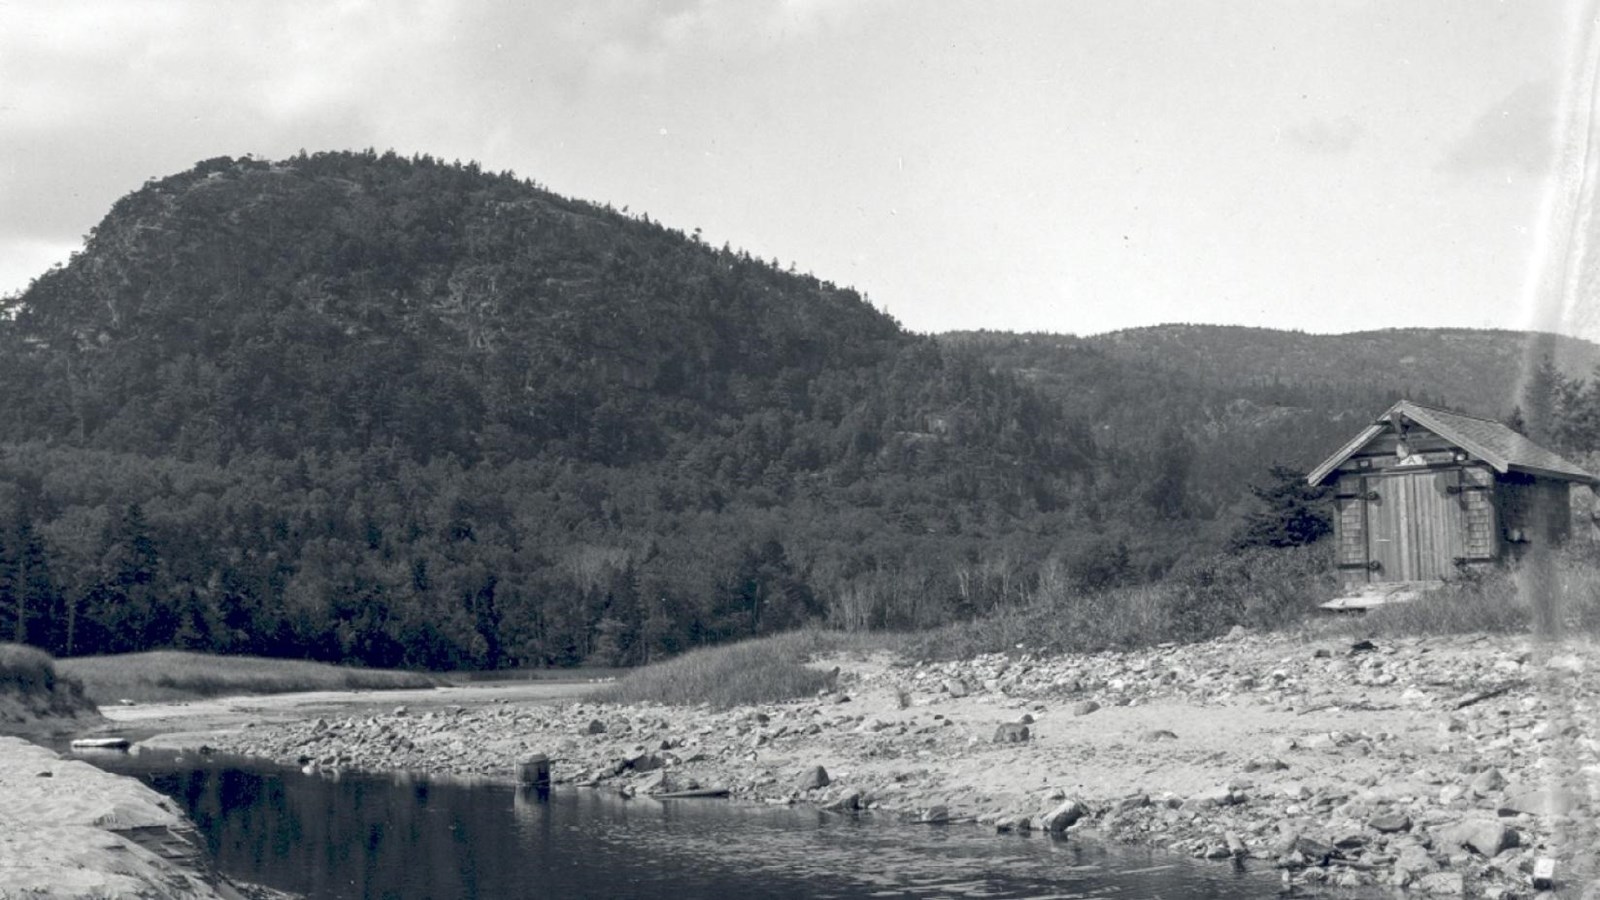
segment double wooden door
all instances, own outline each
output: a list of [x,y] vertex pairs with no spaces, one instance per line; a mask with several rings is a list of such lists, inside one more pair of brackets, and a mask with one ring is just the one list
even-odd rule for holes
[[1453,470],[1423,470],[1363,477],[1360,501],[1365,504],[1366,540],[1370,582],[1444,580],[1458,573],[1457,561],[1466,555],[1466,520],[1458,473]]

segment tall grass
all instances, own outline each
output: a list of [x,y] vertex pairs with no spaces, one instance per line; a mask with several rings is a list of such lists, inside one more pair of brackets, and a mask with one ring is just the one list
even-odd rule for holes
[[443,682],[436,677],[419,673],[351,668],[308,661],[239,656],[219,656],[179,651],[154,651],[142,653],[75,658],[58,661],[58,668],[81,680],[90,699],[103,706],[124,699],[142,702],[159,702],[229,695],[268,694],[325,690],[373,690],[433,687]]
[[775,702],[812,695],[830,684],[831,672],[805,664],[817,654],[836,650],[871,649],[888,644],[890,637],[804,629],[777,635],[697,650],[631,672],[625,678],[593,695],[602,702],[636,703],[647,702],[684,706],[706,704],[719,708]]
[[1531,555],[1513,567],[1499,568],[1453,581],[1413,601],[1378,608],[1348,624],[1352,632],[1388,636],[1467,633],[1530,633],[1540,637],[1557,637],[1573,634],[1600,636],[1600,548],[1591,542],[1575,542],[1555,552]]
[[83,686],[77,679],[59,674],[55,662],[50,655],[34,647],[12,643],[0,643],[0,696],[10,700],[35,715],[72,715],[90,708]]

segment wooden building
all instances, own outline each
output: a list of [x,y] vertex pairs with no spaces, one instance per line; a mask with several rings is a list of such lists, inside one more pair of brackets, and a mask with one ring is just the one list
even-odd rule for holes
[[1375,584],[1446,580],[1470,568],[1519,558],[1533,547],[1558,545],[1570,534],[1570,487],[1577,483],[1595,489],[1600,479],[1500,423],[1400,401],[1308,475],[1310,485],[1333,485],[1338,564],[1347,592]]

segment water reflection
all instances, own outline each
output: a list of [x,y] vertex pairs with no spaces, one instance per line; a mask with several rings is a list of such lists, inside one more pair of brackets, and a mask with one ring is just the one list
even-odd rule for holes
[[95,763],[141,777],[182,803],[196,822],[218,867],[235,877],[318,898],[504,898],[673,896],[674,900],[752,896],[783,898],[1070,897],[1229,898],[1274,896],[1277,883],[1271,872],[1240,874],[1219,866],[1039,837],[998,837],[973,827],[931,828],[836,816],[805,808],[755,807],[718,800],[627,800],[601,791],[520,789],[496,783],[346,775],[338,779],[219,760],[176,760],[146,754]]

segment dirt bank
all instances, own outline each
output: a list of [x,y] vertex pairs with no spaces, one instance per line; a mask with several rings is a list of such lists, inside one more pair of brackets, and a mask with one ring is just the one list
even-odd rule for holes
[[[263,725],[248,708],[161,743],[193,747],[202,744],[319,769],[412,770],[512,777],[517,763],[534,752],[550,755],[556,781],[635,793],[719,786],[740,797],[1004,829],[1064,827],[1250,865],[1282,867],[1298,885],[1401,886],[1423,893],[1529,897],[1537,860],[1555,859],[1557,883],[1579,890],[1594,873],[1597,739],[1594,711],[1600,655],[1590,644],[1549,646],[1505,638],[1416,639],[1357,648],[1342,642],[1239,636],[1206,644],[1084,657],[993,656],[950,664],[907,665],[883,655],[821,661],[841,668],[838,690],[806,701],[732,710],[607,706],[535,696],[493,685],[456,698],[439,691],[413,698],[369,694],[357,710],[282,698],[229,701],[272,711]],[[134,708],[108,711],[129,727],[146,712]]]

